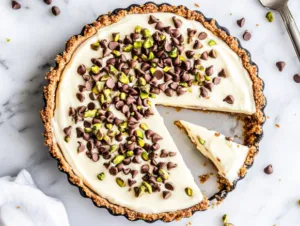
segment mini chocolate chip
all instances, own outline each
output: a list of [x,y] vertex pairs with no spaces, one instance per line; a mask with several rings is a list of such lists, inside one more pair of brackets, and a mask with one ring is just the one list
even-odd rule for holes
[[214,84],[210,82],[206,82],[204,85],[205,89],[206,87],[211,93],[212,91],[212,87],[213,89]]
[[99,154],[97,153],[92,153],[92,159],[95,163],[96,162],[99,160]]
[[108,45],[108,48],[111,50],[115,50],[119,47],[119,43],[117,42],[110,41]]
[[177,167],[177,164],[176,164],[172,162],[168,162],[167,165],[167,169],[169,170]]
[[141,173],[144,174],[148,173],[150,168],[149,165],[145,164],[141,166]]
[[109,173],[114,176],[117,175],[118,171],[119,170],[115,167],[113,166],[109,168]]
[[213,82],[216,86],[217,85],[220,83],[221,79],[219,77],[215,77],[213,80]]
[[55,6],[53,6],[51,10],[53,14],[53,15],[58,16],[59,15],[61,11],[60,11],[59,7]]
[[234,102],[234,97],[231,95],[226,96],[223,100],[223,101],[228,103],[229,104],[233,104]]
[[172,29],[171,32],[171,36],[175,38],[176,38],[180,35],[180,31],[177,29]]
[[88,109],[90,110],[94,110],[95,108],[96,107],[94,102],[90,102],[87,106]]
[[251,33],[246,30],[243,35],[243,39],[246,41],[249,41],[250,40],[252,36]]
[[167,164],[164,162],[160,162],[156,164],[157,167],[161,169]]
[[188,49],[185,53],[188,59],[194,58],[192,57],[195,55],[195,51],[189,50]]
[[77,152],[79,153],[83,152],[85,149],[84,143],[83,145],[82,142],[79,141],[77,142],[79,146],[78,145]]
[[204,87],[200,87],[200,93],[201,97],[203,97],[204,98],[208,96],[208,92]]
[[133,163],[138,163],[136,164],[141,163],[141,159],[137,156],[134,156],[132,160]]
[[279,71],[282,72],[284,68],[286,65],[287,64],[283,61],[280,61],[276,63],[276,65]]
[[168,153],[170,157],[172,157],[176,155],[178,153],[174,152],[170,152]]
[[94,146],[94,144],[93,140],[89,140],[86,145],[88,150],[90,151],[93,150]]
[[45,3],[49,5],[52,3],[52,0],[44,0],[44,4]]
[[153,76],[159,80],[163,78],[164,74],[163,71],[159,70],[156,70],[153,75]]
[[200,57],[202,60],[207,60],[208,58],[208,53],[206,51],[202,53]]
[[161,21],[160,21],[156,23],[155,29],[162,31],[163,30],[165,26],[164,25]]
[[293,78],[296,83],[300,83],[300,74],[295,74],[293,77]]
[[167,88],[164,92],[166,95],[170,97],[173,96],[174,91],[170,88]]
[[226,78],[227,77],[227,73],[226,73],[225,69],[222,69],[218,74],[219,78],[220,77]]
[[200,42],[197,40],[195,40],[193,47],[193,49],[200,49],[202,46],[201,42]]
[[159,18],[158,20],[155,16],[151,15],[150,16],[148,22],[149,24],[153,24],[159,22]]
[[203,40],[207,38],[207,33],[203,32],[200,32],[198,36],[199,41],[200,40]]
[[205,69],[205,71],[206,75],[210,76],[214,73],[214,69],[213,65],[210,66]]
[[137,176],[138,172],[137,170],[131,170],[132,179],[133,179]]
[[70,136],[71,135],[72,127],[70,126],[63,129],[63,130],[66,136]]
[[107,163],[103,163],[104,167],[107,168],[110,166],[110,162],[105,162]]
[[80,75],[84,75],[86,73],[86,69],[85,64],[84,66],[83,64],[79,66],[77,70],[77,73]]
[[163,191],[163,199],[167,199],[170,198],[171,194],[171,192],[167,191]]
[[264,172],[269,175],[273,173],[273,167],[271,164],[269,165],[268,166],[264,168]]
[[212,58],[217,58],[217,54],[215,50],[211,50],[209,53],[209,56]]
[[166,184],[165,182],[165,188],[169,190],[174,191],[174,187],[171,183],[167,182]]
[[187,33],[189,37],[193,37],[196,33],[197,31],[190,28],[187,28]]
[[136,181],[129,178],[128,180],[128,184],[130,187],[136,183]]
[[152,150],[155,151],[159,149],[160,147],[161,146],[157,143],[154,143],[151,147]]
[[176,91],[176,94],[179,96],[183,95],[186,91],[184,90],[180,87],[178,87]]
[[21,8],[21,4],[20,3],[16,1],[12,1],[12,9],[17,10]]
[[83,94],[79,93],[77,93],[76,96],[79,101],[82,102],[85,100],[85,96],[84,98]]
[[131,163],[131,159],[129,158],[124,159],[122,162],[124,165],[129,165]]
[[237,20],[237,23],[239,27],[243,27],[245,23],[245,18],[240,18],[242,19]]
[[[122,170],[125,175],[128,175],[131,171],[131,169],[129,168],[123,168]],[[123,159],[123,161],[124,161],[124,160]]]
[[182,25],[182,21],[178,18],[174,16],[172,18],[175,26],[176,28],[180,28]]

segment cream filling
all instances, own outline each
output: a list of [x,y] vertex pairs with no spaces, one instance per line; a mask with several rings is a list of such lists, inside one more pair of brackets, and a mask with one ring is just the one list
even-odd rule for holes
[[[196,125],[190,123],[185,121],[180,120],[180,122],[185,129],[190,137],[197,145],[198,150],[207,158],[211,160],[214,164],[218,170],[218,173],[225,178],[231,183],[238,179],[240,170],[243,166],[246,159],[249,151],[248,147],[234,142],[230,140],[225,139],[225,136],[215,131],[206,129],[206,128]],[[203,144],[200,143],[199,138],[203,139],[205,143]]]
[[[97,193],[111,202],[128,208],[138,212],[147,213],[157,213],[177,210],[187,208],[199,203],[203,200],[203,196],[194,181],[192,174],[186,166],[181,156],[165,126],[162,119],[154,107],[155,115],[147,119],[143,119],[151,129],[163,136],[163,140],[159,141],[160,149],[177,152],[176,156],[169,159],[162,160],[175,162],[178,166],[170,171],[171,173],[169,181],[173,183],[175,190],[169,199],[165,200],[162,199],[161,193],[147,194],[139,198],[134,197],[133,192],[128,192],[128,188],[120,188],[115,181],[115,177],[110,176],[108,172],[104,167],[102,158],[97,162],[93,162],[82,153],[77,153],[77,143],[75,126],[72,127],[72,136],[68,143],[64,142],[64,138],[63,128],[75,124],[68,115],[68,108],[87,104],[90,101],[87,95],[84,103],[80,103],[75,96],[78,91],[78,85],[82,84],[82,79],[77,73],[77,68],[81,63],[89,67],[92,65],[90,58],[102,57],[99,51],[91,51],[90,44],[102,39],[111,40],[111,34],[114,32],[120,32],[122,38],[127,34],[133,31],[137,24],[154,32],[154,26],[147,23],[149,15],[128,15],[119,22],[103,28],[98,31],[95,35],[84,42],[75,52],[72,57],[71,61],[66,67],[63,73],[56,95],[56,108],[52,122],[55,139],[60,147],[65,158],[77,175],[79,175],[89,187]],[[208,34],[208,38],[202,42],[204,46],[201,50],[196,50],[196,53],[212,49],[207,44],[208,40],[213,39],[218,43],[213,47],[219,55],[217,59],[208,58],[210,60],[202,62],[204,66],[214,65],[215,71],[213,78],[223,67],[227,72],[228,78],[222,79],[221,83],[213,88],[213,91],[207,99],[199,98],[199,87],[193,86],[191,92],[179,97],[168,97],[163,94],[158,95],[156,99],[152,100],[153,104],[159,104],[173,106],[208,109],[213,110],[251,114],[255,112],[255,105],[253,97],[252,82],[247,72],[243,67],[240,59],[225,43],[206,29],[198,22],[180,18],[183,23],[180,29],[181,33],[184,34],[186,40],[186,31],[188,27],[195,29],[199,32],[204,31]],[[155,13],[154,15],[167,25],[173,26],[172,18],[175,14],[165,13]],[[235,99],[235,103],[231,105],[222,100],[228,95],[233,95]],[[187,196],[184,191],[185,186],[193,189],[194,193],[193,197]],[[106,172],[106,177],[104,181],[99,181],[96,176],[99,172]],[[140,170],[140,165],[131,163],[130,167]],[[140,173],[135,180],[140,181]],[[192,49],[188,44],[185,49]],[[131,176],[122,175],[123,179]]]

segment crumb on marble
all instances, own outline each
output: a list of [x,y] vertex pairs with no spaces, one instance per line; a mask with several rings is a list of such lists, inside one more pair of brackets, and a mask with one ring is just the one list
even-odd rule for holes
[[20,209],[20,206],[16,206],[17,209]]
[[12,40],[10,38],[6,38],[6,41],[9,42]]
[[195,3],[194,2],[194,6],[199,8],[201,6],[199,4]]
[[191,226],[192,224],[192,222],[189,222],[185,225],[187,226]]
[[275,124],[276,127],[279,128],[280,128],[280,125],[279,124]]

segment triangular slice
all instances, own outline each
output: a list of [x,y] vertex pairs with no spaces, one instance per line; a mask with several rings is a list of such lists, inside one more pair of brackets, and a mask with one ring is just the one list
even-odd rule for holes
[[233,140],[215,131],[206,129],[206,128],[181,120],[176,122],[176,125],[183,129],[187,134],[191,140],[196,146],[199,151],[207,158],[212,162],[217,169],[220,176],[225,179],[226,184],[230,185],[230,187],[240,178],[244,176],[246,172],[245,164],[248,156],[250,157],[254,152],[255,148],[242,145],[232,141]]

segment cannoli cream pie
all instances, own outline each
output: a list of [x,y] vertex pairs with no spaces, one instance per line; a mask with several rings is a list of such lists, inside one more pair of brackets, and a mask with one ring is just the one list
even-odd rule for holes
[[[193,141],[195,135],[197,148],[214,163],[228,190],[232,189],[234,182],[245,175],[247,166],[252,164],[253,158],[257,150],[258,137],[262,132],[261,127],[265,117],[261,110],[265,102],[262,92],[262,81],[257,76],[257,67],[251,64],[247,52],[240,48],[236,40],[217,27],[214,20],[208,22],[201,14],[182,7],[164,5],[158,6],[151,3],[141,6],[133,6],[127,9],[99,17],[93,24],[87,25],[81,35],[72,37],[67,44],[65,52],[57,57],[57,67],[52,69],[48,74],[49,85],[44,88],[46,107],[40,112],[46,128],[45,139],[52,155],[58,159],[60,168],[67,173],[71,182],[80,188],[83,193],[92,199],[97,206],[104,206],[114,214],[124,215],[131,220],[140,219],[151,221],[159,219],[167,221],[191,216],[193,212],[208,209],[209,201],[201,192],[192,174],[183,159],[173,140],[156,108],[159,105],[222,112],[239,116],[245,123],[245,145],[239,145],[227,140],[222,136],[216,137],[212,135],[216,133],[183,121],[179,122]],[[207,142],[199,148],[199,137]]]

